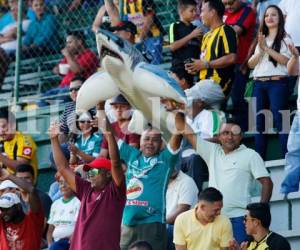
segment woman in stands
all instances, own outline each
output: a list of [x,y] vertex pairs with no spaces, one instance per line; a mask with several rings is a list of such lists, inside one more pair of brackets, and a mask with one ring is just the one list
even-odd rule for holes
[[71,153],[70,160],[70,164],[75,166],[93,161],[99,154],[100,150],[100,145],[103,138],[97,133],[95,128],[93,128],[91,122],[93,118],[91,112],[86,112],[81,114],[76,122],[77,128],[80,130],[80,134],[75,138],[75,144],[72,143],[68,146]]
[[289,124],[289,119],[283,119],[283,109],[286,113],[288,109],[288,97],[289,97],[287,64],[291,54],[288,46],[292,43],[291,39],[286,33],[284,29],[284,17],[281,10],[275,5],[270,5],[266,10],[260,26],[258,37],[258,43],[254,53],[248,62],[249,67],[254,69],[253,74],[254,79],[253,96],[254,98],[252,102],[255,113],[256,128],[257,132],[255,135],[255,147],[257,152],[261,155],[263,159],[266,159],[267,139],[267,134],[272,126],[269,121],[273,124],[273,119],[277,131],[279,135],[280,144],[283,155],[287,152],[287,145],[288,131],[285,131]]

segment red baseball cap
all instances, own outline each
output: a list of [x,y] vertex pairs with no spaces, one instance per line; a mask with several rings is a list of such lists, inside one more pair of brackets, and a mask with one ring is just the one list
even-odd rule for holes
[[105,158],[96,158],[96,159],[89,163],[84,165],[83,169],[84,171],[88,171],[93,168],[98,169],[104,169],[110,171],[111,171],[111,161],[109,159]]

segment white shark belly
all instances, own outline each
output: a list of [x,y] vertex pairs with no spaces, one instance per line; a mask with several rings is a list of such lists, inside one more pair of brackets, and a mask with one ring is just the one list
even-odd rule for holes
[[98,102],[107,100],[114,96],[118,95],[120,92],[117,86],[108,73],[103,71],[99,71],[94,74],[88,78],[80,89],[77,96],[76,103],[76,112],[80,112],[88,110],[94,107]]

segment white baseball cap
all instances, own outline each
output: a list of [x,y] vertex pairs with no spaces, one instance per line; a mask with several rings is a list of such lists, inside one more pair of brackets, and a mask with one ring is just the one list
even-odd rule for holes
[[19,197],[14,193],[6,193],[1,196],[0,197],[0,208],[9,208],[17,204],[21,203],[21,201]]
[[16,184],[9,180],[4,180],[6,181],[2,181],[0,185],[0,190],[3,190],[9,188],[18,188],[18,186]]

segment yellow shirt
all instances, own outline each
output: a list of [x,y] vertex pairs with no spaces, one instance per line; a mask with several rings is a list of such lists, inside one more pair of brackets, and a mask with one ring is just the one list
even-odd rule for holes
[[[33,167],[35,176],[34,176],[36,180],[38,170],[38,166],[36,152],[37,148],[36,145],[31,136],[27,135],[23,135],[21,132],[17,131],[14,136],[12,140],[4,142],[4,151],[7,157],[10,159],[16,160],[19,157],[26,159],[30,161],[29,164]],[[14,174],[14,170],[8,166],[7,166],[10,172]]]
[[188,250],[220,250],[221,247],[229,247],[229,241],[233,239],[232,228],[230,220],[225,216],[221,215],[217,216],[215,220],[211,223],[203,225],[196,219],[195,211],[196,207],[179,215],[175,221],[174,230],[174,244],[186,246]]

